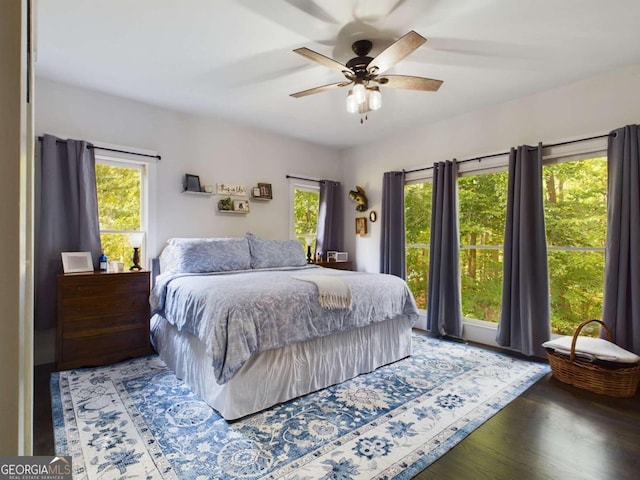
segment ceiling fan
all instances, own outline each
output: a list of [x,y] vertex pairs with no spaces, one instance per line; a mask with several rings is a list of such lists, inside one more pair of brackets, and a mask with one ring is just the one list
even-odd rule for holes
[[365,114],[370,111],[381,109],[381,99],[380,86],[394,88],[427,91],[437,91],[444,81],[421,77],[401,75],[384,75],[385,72],[426,42],[426,39],[414,31],[410,31],[384,50],[374,58],[368,56],[374,44],[369,40],[357,40],[352,45],[352,49],[356,56],[344,64],[319,53],[304,47],[292,51],[322,65],[339,71],[346,77],[346,81],[334,83],[294,93],[289,96],[297,98],[353,85],[347,98],[347,112]]

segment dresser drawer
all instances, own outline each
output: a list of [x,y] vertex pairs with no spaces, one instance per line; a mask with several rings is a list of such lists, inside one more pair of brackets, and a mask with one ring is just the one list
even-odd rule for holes
[[123,331],[138,329],[146,329],[149,323],[149,315],[135,312],[117,315],[96,317],[79,317],[74,320],[66,321],[61,333],[62,341],[72,338],[103,335]]
[[62,296],[67,299],[74,298],[90,298],[96,296],[100,296],[125,297],[129,294],[135,292],[148,292],[149,288],[149,278],[148,274],[132,273],[116,274],[108,273],[110,274],[79,275],[65,276],[60,286]]
[[147,296],[143,294],[132,295],[131,293],[123,297],[114,298],[113,296],[105,295],[90,297],[63,297],[61,301],[62,314],[65,319],[65,323],[85,319],[90,320],[90,317],[98,317],[122,315],[126,315],[132,312],[138,315],[144,315],[149,309],[149,300]]
[[137,330],[129,330],[113,333],[96,335],[88,337],[64,339],[61,344],[57,365],[58,369],[64,369],[107,364],[151,353],[147,329],[142,328]]

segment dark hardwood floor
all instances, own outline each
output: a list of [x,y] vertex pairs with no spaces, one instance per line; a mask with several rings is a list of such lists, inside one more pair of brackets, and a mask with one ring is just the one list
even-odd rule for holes
[[50,377],[52,372],[55,371],[55,364],[37,365],[34,370],[34,400],[33,423],[34,421],[33,455],[38,456],[50,456],[55,455],[54,448],[54,442],[50,387]]
[[[594,394],[561,383],[548,374],[416,477],[421,480],[526,480],[531,479],[634,480],[640,477],[640,392],[631,398],[616,398]],[[34,455],[54,455],[54,448],[49,383],[53,365],[36,366],[34,392]]]

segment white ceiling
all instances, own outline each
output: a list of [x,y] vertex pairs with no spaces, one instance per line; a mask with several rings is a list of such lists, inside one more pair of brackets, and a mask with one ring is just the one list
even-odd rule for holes
[[[224,118],[337,148],[355,146],[421,125],[596,75],[631,64],[640,64],[640,0],[168,0],[38,0],[36,7],[37,76],[180,110]],[[354,40],[365,38],[374,41],[372,56],[412,29],[429,40],[387,73],[431,77],[445,82],[437,93],[382,88],[383,107],[361,125],[358,116],[345,113],[346,90],[341,89],[296,99],[288,94],[343,80],[341,73],[311,62],[291,51],[304,46],[344,63],[354,55],[349,48]]]

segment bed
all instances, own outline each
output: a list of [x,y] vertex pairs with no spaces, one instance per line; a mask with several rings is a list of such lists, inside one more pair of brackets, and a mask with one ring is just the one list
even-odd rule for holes
[[153,315],[151,321],[152,342],[164,362],[199,396],[229,421],[260,411],[281,402],[333,385],[406,357],[411,354],[411,330],[418,314],[414,300],[405,282],[396,276],[329,269],[307,264],[300,242],[262,239],[249,234],[236,238],[170,239],[156,263],[161,271],[155,278],[150,301]]

